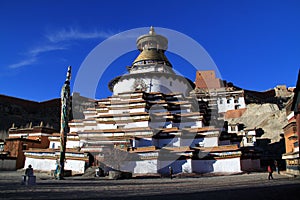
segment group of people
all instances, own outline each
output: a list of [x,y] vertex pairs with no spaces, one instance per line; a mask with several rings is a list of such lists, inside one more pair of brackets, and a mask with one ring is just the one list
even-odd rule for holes
[[[270,179],[274,179],[273,176],[273,167],[272,165],[268,165],[267,169],[268,173],[268,177],[269,181]],[[33,169],[31,165],[29,165],[27,169],[25,171],[25,179],[26,181],[26,176],[33,176]],[[278,163],[275,159],[274,165],[278,174],[280,174],[279,167],[278,168]],[[172,180],[173,177],[173,169],[170,165],[169,170],[169,175]]]

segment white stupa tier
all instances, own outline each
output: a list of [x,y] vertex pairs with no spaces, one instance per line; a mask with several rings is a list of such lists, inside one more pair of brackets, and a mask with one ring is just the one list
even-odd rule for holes
[[171,64],[167,58],[164,53],[166,51],[168,44],[168,40],[164,36],[156,34],[153,27],[151,27],[149,33],[145,35],[140,36],[137,40],[137,48],[140,52],[139,56],[135,59],[131,66],[127,68],[129,73],[121,76],[117,77],[110,81],[109,86],[110,90],[114,92],[112,93],[115,95],[126,92],[133,92],[137,91],[150,92],[159,92],[167,94],[170,93],[181,93],[187,95],[194,87],[194,83],[190,80],[184,77],[177,75],[173,70]]

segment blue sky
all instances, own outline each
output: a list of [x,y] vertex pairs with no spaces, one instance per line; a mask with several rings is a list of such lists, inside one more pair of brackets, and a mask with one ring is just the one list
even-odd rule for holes
[[[42,101],[59,97],[61,87],[64,81],[68,64],[73,67],[72,84],[81,65],[88,54],[99,44],[112,35],[131,29],[151,26],[172,29],[185,34],[195,40],[204,47],[216,64],[223,79],[229,81],[242,88],[261,91],[274,87],[278,84],[295,85],[300,62],[300,1],[296,0],[248,0],[235,0],[161,1],[151,1],[152,5],[138,1],[134,1],[58,0],[44,1],[36,0],[0,0],[0,53],[0,94],[38,101]],[[131,64],[138,52],[134,51],[122,56],[110,65],[99,82],[96,98],[102,98],[110,95],[107,86],[107,82],[116,76],[125,72],[127,66]],[[168,52],[169,59],[177,71],[194,81],[196,71],[185,60]],[[99,55],[99,59],[104,59]]]

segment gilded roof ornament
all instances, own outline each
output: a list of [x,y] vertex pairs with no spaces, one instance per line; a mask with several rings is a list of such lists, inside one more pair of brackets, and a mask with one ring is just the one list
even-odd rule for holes
[[155,35],[156,34],[154,30],[154,27],[152,25],[150,28],[149,35]]

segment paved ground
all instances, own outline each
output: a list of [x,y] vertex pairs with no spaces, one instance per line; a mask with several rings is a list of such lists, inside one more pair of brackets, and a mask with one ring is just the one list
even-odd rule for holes
[[121,180],[105,180],[97,178],[70,177],[65,180],[55,180],[46,174],[35,174],[37,177],[37,184],[34,186],[27,186],[21,185],[21,176],[23,172],[2,172],[0,174],[0,199],[192,199],[190,198],[207,200],[214,199],[229,199],[233,200],[238,199],[249,199],[253,200],[266,199],[290,199],[288,200],[298,199],[295,194],[299,194],[300,184],[300,178],[295,178],[282,175],[274,174],[274,180],[267,180],[267,173],[255,173],[238,175],[210,177],[190,178],[175,178],[171,180],[166,178],[137,179]]

